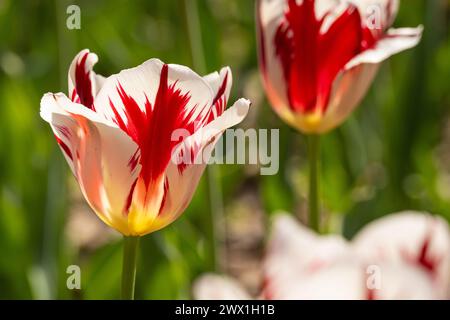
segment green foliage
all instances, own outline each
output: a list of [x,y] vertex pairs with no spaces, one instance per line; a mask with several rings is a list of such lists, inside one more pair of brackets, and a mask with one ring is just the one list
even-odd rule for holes
[[[108,75],[139,64],[153,56],[169,62],[193,66],[182,1],[153,0],[123,1],[116,0],[82,1],[4,0],[0,4],[0,298],[39,298],[88,299],[119,298],[122,241],[115,238],[97,245],[93,248],[77,247],[67,237],[67,226],[73,202],[69,194],[80,192],[69,182],[73,180],[48,126],[39,116],[39,101],[44,92],[67,91],[67,69],[75,53],[86,47],[99,55],[98,73]],[[323,208],[334,232],[342,232],[349,238],[369,221],[386,214],[405,209],[424,210],[450,218],[450,81],[449,2],[434,0],[404,0],[397,22],[399,26],[425,25],[424,39],[418,47],[394,57],[384,64],[369,94],[353,116],[341,127],[323,138],[321,159]],[[217,70],[223,65],[230,65],[234,74],[233,98],[245,95],[255,99],[249,119],[243,125],[247,127],[280,128],[280,172],[275,176],[260,176],[246,166],[223,166],[219,168],[226,212],[240,199],[241,191],[256,194],[258,204],[268,216],[281,209],[301,216],[304,209],[306,186],[306,144],[304,138],[281,122],[264,100],[261,86],[252,87],[247,85],[257,72],[257,66],[253,2],[238,0],[197,0],[207,71]],[[136,298],[161,298],[180,299],[190,297],[191,281],[201,273],[212,270],[208,192],[204,178],[190,206],[182,217],[170,227],[141,239]],[[65,287],[67,265],[79,264],[82,271],[82,291],[73,293]],[[81,30],[67,30],[66,25],[66,8],[71,3],[81,7]]]

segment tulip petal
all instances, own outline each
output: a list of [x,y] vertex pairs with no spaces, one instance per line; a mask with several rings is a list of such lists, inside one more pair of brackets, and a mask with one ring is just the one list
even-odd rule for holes
[[94,65],[98,62],[98,58],[95,53],[91,53],[87,48],[78,53],[70,65],[68,76],[68,83],[69,95],[72,101],[83,105],[88,108],[92,109],[95,97],[102,87],[105,80],[103,76],[95,74],[93,70]]
[[[50,124],[57,138],[62,141],[66,147],[62,148],[79,183],[81,190],[89,204],[99,217],[107,224],[124,234],[129,234],[125,209],[127,203],[127,197],[138,175],[140,169],[138,165],[133,164],[133,159],[138,151],[137,145],[119,128],[91,110],[80,105],[72,102],[64,94],[45,94],[41,102],[41,117]],[[71,158],[67,153],[66,148],[70,151]]]
[[280,116],[287,117],[291,112],[289,108],[289,101],[287,93],[287,85],[284,78],[282,65],[276,55],[274,44],[274,39],[285,9],[286,1],[257,0],[256,13],[258,40],[258,54],[263,83],[267,94],[275,110]]
[[[272,287],[272,299],[291,300],[395,300],[431,299],[435,298],[432,283],[427,275],[421,270],[412,266],[404,264],[377,264],[379,274],[375,275],[367,270],[367,266],[357,259],[349,260],[338,260],[317,272],[306,276],[299,274],[293,276],[287,281],[278,283]],[[371,276],[379,276],[378,280],[372,281]],[[371,287],[379,283],[379,287]]]
[[[379,64],[363,64],[342,73],[335,79],[329,102],[329,106],[327,111],[323,116],[319,124],[313,127],[314,133],[322,133],[327,132],[341,124],[361,102],[369,89],[376,75],[379,68]],[[297,119],[297,125],[306,132],[310,132],[309,122],[303,117],[299,116]]]
[[208,83],[201,77],[188,68],[180,65],[167,65],[158,59],[150,59],[137,67],[121,71],[120,73],[107,78],[103,87],[95,101],[95,105],[98,112],[102,114],[107,118],[117,123],[121,121],[127,124],[131,119],[129,114],[127,114],[128,109],[123,100],[119,88],[122,87],[124,92],[135,101],[141,111],[146,112],[146,104],[150,104],[152,110],[155,107],[157,92],[160,85],[163,68],[167,68],[167,87],[172,87],[174,91],[180,91],[180,95],[186,95],[190,98],[182,110],[182,115],[189,118],[189,123],[201,119],[200,114],[205,115],[210,107],[214,97],[214,93]]
[[[430,276],[420,268],[404,263],[394,263],[380,263],[376,266],[380,272],[380,288],[371,290],[366,287],[365,299],[376,300],[434,300],[439,298],[434,289],[433,282]],[[371,273],[366,268],[366,280],[370,280]]]
[[356,262],[345,262],[343,263],[334,263],[323,268],[318,272],[309,274],[306,276],[303,274],[293,274],[288,278],[283,281],[271,281],[270,294],[270,300],[314,300],[318,299],[323,300],[354,300],[363,299],[364,295],[364,285],[363,268]]
[[[431,277],[420,266],[401,259],[383,258],[372,253],[378,250],[379,246],[373,243],[365,243],[359,251],[354,248],[359,246],[360,240],[356,240],[356,244],[351,244],[339,236],[320,236],[302,226],[290,216],[284,215],[278,215],[275,219],[275,225],[269,243],[264,263],[265,279],[262,297],[268,299],[429,299],[436,298]],[[382,234],[373,234],[370,238],[374,241],[378,240],[388,247],[383,241],[390,242],[386,233],[399,234],[391,229]],[[378,274],[373,273],[369,267],[377,267]],[[379,277],[377,281],[373,282],[370,276]],[[382,230],[385,226],[375,226],[378,231]],[[375,284],[381,287],[370,287]],[[411,238],[417,239],[417,235]]]
[[[294,1],[263,1],[258,2],[257,12],[258,28],[258,36],[260,48],[260,61],[265,87],[269,98],[278,114],[292,125],[307,132],[315,132],[319,130],[321,118],[328,108],[329,100],[335,79],[347,63],[363,49],[362,44],[364,37],[360,14],[355,6],[346,2],[334,1],[324,1],[318,5],[318,1],[306,0],[300,3]],[[283,3],[285,11],[278,12],[274,10],[275,2]]]
[[373,222],[359,232],[354,241],[355,250],[370,263],[373,261],[390,261],[407,263],[419,267],[432,276],[436,287],[436,291],[442,299],[449,295],[450,281],[450,231],[448,225],[442,218],[415,212],[404,212],[391,215]]
[[350,255],[350,246],[342,237],[333,235],[322,237],[316,234],[307,228],[301,225],[292,217],[285,214],[276,216],[272,233],[268,246],[264,263],[265,281],[265,286],[263,295],[267,298],[272,299],[274,295],[277,295],[277,288],[292,281],[293,277],[303,276],[307,277],[317,272],[332,263],[337,259],[344,259]]
[[141,235],[159,230],[172,222],[182,214],[190,202],[215,144],[224,130],[241,122],[246,117],[250,103],[247,99],[240,99],[220,116],[201,129],[186,137],[174,147],[169,163],[161,176],[158,188],[155,192],[157,196],[151,193],[151,205],[141,206],[147,202],[142,200],[145,195],[145,187],[138,182],[133,197],[133,203],[130,209],[129,218],[131,228],[134,235]]
[[229,67],[225,67],[220,70],[220,73],[215,72],[203,77],[206,82],[210,85],[214,93],[214,98],[210,109],[207,118],[206,123],[208,123],[219,116],[223,113],[227,104],[231,89],[232,83],[232,75],[231,71]]
[[365,51],[353,59],[345,66],[345,70],[340,73],[334,81],[327,111],[322,118],[319,124],[311,128],[307,117],[298,116],[296,120],[296,126],[306,132],[323,133],[328,131],[340,125],[362,101],[375,77],[382,61],[399,52],[415,46],[420,40],[420,36],[422,31],[422,27],[414,29],[404,28],[402,29],[390,30],[387,36],[378,41],[374,48]]
[[397,15],[399,8],[400,3],[399,0],[350,0],[353,4],[357,6],[360,12],[364,19],[366,26],[384,31],[390,27],[394,21]]
[[[296,128],[306,133],[323,133],[339,125],[361,101],[377,71],[378,66],[366,66],[368,64],[378,64],[394,54],[418,44],[423,28],[409,29],[392,29],[387,31],[395,19],[399,6],[399,0],[324,0],[320,1],[310,0],[258,0],[256,7],[257,35],[259,51],[259,62],[265,91],[274,109],[281,118]],[[364,67],[349,73],[345,72],[362,65]],[[351,86],[348,93],[342,89]],[[354,84],[348,84],[354,78]],[[356,80],[363,80],[360,85]],[[359,90],[352,90],[355,85]]]
[[96,99],[95,104],[98,112],[117,124],[139,145],[141,151],[140,162],[142,166],[142,178],[146,187],[153,183],[157,193],[162,190],[162,175],[170,159],[171,153],[176,143],[170,139],[175,130],[186,130],[191,134],[198,128],[203,126],[213,100],[213,92],[209,85],[200,77],[188,68],[176,65],[167,65],[156,59],[151,59],[138,67],[124,71],[107,79],[103,88]]
[[232,73],[230,67],[224,67],[218,72],[214,72],[203,77],[203,78],[211,87],[216,101],[219,98],[224,94],[227,101],[228,101],[232,85]]
[[165,173],[166,177],[165,195],[157,218],[154,222],[155,224],[152,228],[160,229],[177,218],[186,208],[190,202],[213,149],[223,132],[227,129],[241,122],[247,114],[250,104],[249,100],[243,99],[239,99],[234,105],[229,108],[220,116],[211,122],[206,126],[192,135],[184,139],[174,150],[172,156],[172,160],[169,164]]
[[377,64],[387,59],[393,55],[416,46],[420,41],[424,27],[420,26],[416,28],[406,28],[392,29],[388,30],[387,34],[377,41],[374,47],[364,51],[348,62],[344,69],[348,70],[364,63]]
[[301,270],[312,271],[339,257],[345,256],[349,253],[350,245],[340,236],[331,235],[327,236],[320,236],[297,222],[292,216],[285,214],[281,214],[276,216],[270,240],[268,244],[267,260],[269,263],[288,259],[292,261],[293,268],[299,271]]
[[139,208],[133,205],[130,209],[129,222],[133,230],[145,230],[158,213],[164,194],[164,173],[170,160],[171,153],[177,142],[171,139],[173,133],[177,130],[185,130],[192,134],[198,128],[202,127],[206,121],[214,97],[214,93],[208,83],[188,68],[177,65],[167,65],[156,59],[151,59],[137,67],[126,70],[108,78],[94,103],[98,113],[116,124],[134,140],[140,149],[140,155],[137,161],[143,166],[132,196],[136,203],[140,203]]

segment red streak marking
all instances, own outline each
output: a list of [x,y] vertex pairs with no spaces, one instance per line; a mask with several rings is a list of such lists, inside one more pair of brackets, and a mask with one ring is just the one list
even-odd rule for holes
[[55,126],[59,133],[61,133],[65,138],[70,139],[71,135],[71,134],[68,128],[65,126],[59,125],[57,125]]
[[123,212],[126,216],[127,215],[131,206],[134,190],[137,183],[137,178],[133,183],[131,187],[128,195],[126,201]]
[[214,99],[213,100],[212,106],[209,111],[207,117],[205,118],[206,122],[204,125],[205,125],[209,123],[221,115],[222,115],[225,109],[227,103],[225,93],[228,81],[228,72],[227,72],[224,78]]
[[73,157],[69,147],[57,136],[55,135],[56,140],[57,142],[60,146],[66,155],[73,161]]
[[431,247],[433,234],[433,230],[429,230],[425,236],[417,255],[414,255],[404,250],[402,252],[404,259],[411,263],[419,266],[429,273],[432,278],[436,278],[438,270],[439,264],[441,263],[443,256],[433,256],[431,253]]
[[169,183],[167,178],[166,176],[164,183],[164,194],[161,202],[160,209],[158,215],[159,217],[161,214],[163,209],[166,202],[169,189]]
[[[90,70],[86,70],[86,61],[88,56],[88,52],[86,52],[81,59],[77,62],[75,70],[75,86],[76,90],[72,94],[72,101],[77,102],[82,104],[88,108],[95,110],[93,105],[94,99],[92,92],[92,85],[90,77]],[[78,102],[76,96],[80,97]]]
[[287,94],[290,102],[290,106],[294,111],[304,113],[317,111],[326,112],[333,83],[337,75],[352,58],[374,45],[378,37],[369,30],[363,26],[359,12],[354,5],[349,4],[345,11],[335,20],[324,34],[320,31],[323,26],[324,19],[318,20],[315,13],[315,0],[304,0],[300,4],[295,0],[289,0],[284,17],[279,26],[274,37],[275,53],[281,61],[284,76],[287,86]]
[[[199,117],[193,118],[194,108],[188,112],[187,105],[190,99],[189,93],[182,93],[180,89],[176,88],[177,82],[168,85],[168,65],[164,64],[162,68],[154,105],[151,104],[147,97],[143,110],[135,99],[127,94],[121,83],[117,83],[117,90],[124,110],[120,113],[110,98],[109,103],[114,116],[113,120],[122,130],[128,134],[139,147],[139,156],[137,151],[130,159],[128,164],[131,171],[136,168],[137,162],[142,166],[139,175],[147,188],[164,174],[172,155],[173,150],[181,141],[172,141],[172,135],[175,130],[180,129],[187,130],[191,136],[196,131],[196,125],[200,127],[213,120],[214,116],[203,117],[200,112]],[[228,77],[227,73],[219,89],[211,109],[215,108],[217,116],[223,113],[225,106],[225,92]],[[164,182],[164,194],[160,209],[164,205],[169,186],[166,178]],[[190,153],[190,158],[193,164],[196,153],[201,149],[194,145]],[[182,163],[178,167],[181,175],[187,165]],[[128,197],[131,201],[135,186],[134,184]],[[130,203],[126,202],[125,213],[129,208]]]
[[274,299],[274,295],[271,288],[272,286],[271,281],[267,275],[266,274],[263,278],[262,287],[262,291],[261,289],[263,299],[266,300],[272,300]]
[[128,134],[136,143],[139,147],[140,153],[139,162],[142,167],[140,172],[140,176],[148,188],[152,181],[156,181],[164,172],[170,160],[172,152],[178,141],[172,141],[171,137],[174,130],[179,129],[187,129],[192,135],[193,131],[193,121],[188,117],[184,116],[186,107],[190,97],[188,93],[184,94],[180,90],[175,88],[176,82],[169,86],[168,83],[168,66],[164,65],[161,71],[159,87],[156,96],[154,106],[146,99],[144,111],[142,110],[134,99],[126,93],[120,82],[117,87],[117,90],[124,106],[124,119],[119,113],[110,99],[110,104],[115,116],[114,120],[118,126]]
[[432,239],[432,234],[433,233],[429,232],[423,242],[418,256],[416,260],[418,264],[422,266],[424,268],[431,274],[435,277],[441,258],[437,257],[433,257],[430,252],[430,250]]
[[130,159],[128,163],[128,167],[129,166],[131,171],[135,171],[134,170],[139,162],[139,149],[136,150],[136,151]]
[[227,72],[216,95],[213,101],[213,105],[215,105],[218,100],[225,94],[226,86],[227,88],[228,76],[228,72]]

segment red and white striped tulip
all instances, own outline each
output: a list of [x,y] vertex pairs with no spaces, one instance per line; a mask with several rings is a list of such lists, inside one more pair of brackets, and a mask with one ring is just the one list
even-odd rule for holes
[[[438,216],[415,212],[404,212],[392,214],[368,224],[349,242],[342,237],[333,235],[320,236],[301,225],[291,216],[279,216],[276,220],[265,261],[265,284],[262,296],[273,299],[446,299],[450,296],[450,230],[447,222]],[[379,277],[378,283],[370,282],[372,275]],[[380,286],[377,288],[369,288],[367,284]]]
[[281,118],[297,129],[305,133],[320,134],[329,131],[342,123],[362,100],[371,84],[381,63],[393,55],[417,45],[421,37],[423,27],[411,28],[389,29],[395,18],[399,7],[399,0],[257,0],[257,22],[260,68],[266,93],[274,109]]
[[[301,225],[290,216],[282,215],[276,217],[272,235],[263,261],[264,277],[264,285],[259,298],[288,300],[293,299],[353,299],[357,300],[370,299],[446,299],[450,297],[450,231],[447,222],[441,218],[417,212],[405,212],[387,216],[369,224],[350,242],[339,236],[333,235],[321,236]],[[238,282],[227,277],[209,274],[200,278],[193,286],[196,299],[251,299],[251,297]]]
[[41,117],[49,123],[86,200],[101,220],[123,234],[129,236],[143,235],[165,227],[181,215],[190,202],[214,145],[224,130],[242,121],[248,112],[249,100],[241,99],[225,111],[232,83],[232,75],[228,67],[203,78],[185,66],[164,63],[157,59],[151,59],[137,67],[122,71],[118,74],[105,78],[94,73],[93,68],[98,59],[96,54],[83,50],[74,58],[69,71],[69,98],[62,93],[46,93],[41,101]]

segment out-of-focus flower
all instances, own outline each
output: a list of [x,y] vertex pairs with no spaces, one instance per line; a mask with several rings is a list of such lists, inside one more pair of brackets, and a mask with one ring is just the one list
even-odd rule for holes
[[440,298],[450,298],[450,236],[448,224],[443,219],[436,216],[422,215],[411,213],[389,216],[370,224],[357,234],[353,242],[353,247],[357,254],[365,261],[370,263],[380,261],[381,263],[392,262],[397,264],[406,263],[414,266],[425,272],[428,276],[432,283],[433,291],[434,296]]
[[343,122],[363,98],[375,76],[381,62],[397,53],[417,45],[421,37],[423,27],[411,28],[389,29],[395,18],[399,7],[399,0],[257,0],[257,21],[260,68],[267,95],[276,112],[292,126],[306,133],[325,133]]
[[41,101],[41,117],[49,123],[69,165],[77,180],[84,196],[95,213],[107,224],[127,236],[143,235],[162,228],[175,220],[188,206],[211,153],[212,148],[224,130],[242,121],[248,112],[249,100],[241,99],[225,111],[232,83],[232,76],[229,67],[202,78],[187,67],[164,63],[157,59],[151,59],[136,68],[128,69],[106,78],[95,74],[92,69],[98,58],[87,50],[83,50],[74,58],[69,71],[69,98],[61,93],[46,93]]
[[[445,299],[449,297],[450,279],[450,233],[448,225],[443,219],[431,215],[412,212],[406,212],[387,216],[368,225],[350,242],[339,236],[320,236],[300,225],[291,216],[281,215],[276,218],[273,233],[269,242],[264,264],[265,281],[260,298],[265,299]],[[194,294],[197,299],[217,298],[230,299],[249,298],[243,288],[230,279],[220,276],[207,275],[199,279],[194,286]]]

